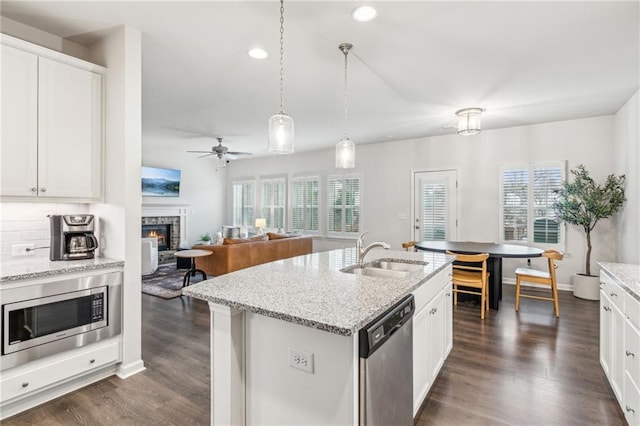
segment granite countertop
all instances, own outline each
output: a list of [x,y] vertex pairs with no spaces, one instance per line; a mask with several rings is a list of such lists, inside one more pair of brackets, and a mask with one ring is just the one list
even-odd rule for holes
[[367,254],[365,263],[387,258],[401,259],[408,263],[418,261],[429,263],[420,270],[400,279],[377,278],[340,272],[340,268],[355,265],[356,253],[355,248],[315,253],[256,266],[220,276],[184,288],[182,294],[211,302],[347,336],[355,333],[406,295],[412,292],[454,260],[453,256],[430,252],[411,252],[388,250],[377,248]]
[[27,279],[61,275],[71,273],[88,271],[102,269],[115,268],[124,266],[125,261],[107,258],[99,258],[68,261],[51,261],[47,258],[9,261],[0,263],[0,282],[7,282]]
[[612,276],[618,284],[622,286],[626,291],[640,301],[640,265],[632,264],[598,262],[598,265]]

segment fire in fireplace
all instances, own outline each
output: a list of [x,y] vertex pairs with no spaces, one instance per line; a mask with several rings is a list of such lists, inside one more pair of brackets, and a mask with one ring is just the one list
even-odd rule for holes
[[142,238],[151,238],[155,237],[158,241],[158,251],[168,250],[170,245],[171,237],[171,226],[168,224],[155,224],[151,225],[142,225]]

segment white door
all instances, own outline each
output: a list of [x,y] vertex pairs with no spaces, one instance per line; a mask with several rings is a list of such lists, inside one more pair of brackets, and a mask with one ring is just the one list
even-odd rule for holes
[[419,241],[457,240],[457,222],[456,199],[457,175],[455,170],[446,170],[444,171],[420,172],[414,173],[414,188],[413,201],[414,211],[412,221],[414,233],[414,240]]

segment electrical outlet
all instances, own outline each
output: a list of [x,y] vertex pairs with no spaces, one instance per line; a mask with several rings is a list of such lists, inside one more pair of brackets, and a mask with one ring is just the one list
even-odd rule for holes
[[288,347],[288,352],[289,366],[305,371],[309,373],[314,374],[314,354],[300,350]]
[[34,248],[35,250],[35,244],[30,243],[32,244],[17,244],[12,246],[12,256],[18,257],[21,256],[33,256],[35,253]]

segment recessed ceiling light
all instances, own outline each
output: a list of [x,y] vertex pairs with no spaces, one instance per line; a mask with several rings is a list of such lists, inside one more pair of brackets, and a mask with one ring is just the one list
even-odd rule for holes
[[374,20],[377,15],[377,11],[373,7],[365,5],[356,7],[352,12],[352,18],[358,22],[368,22]]
[[248,55],[251,57],[255,59],[264,59],[268,57],[268,54],[264,49],[260,48],[253,48],[248,51]]

